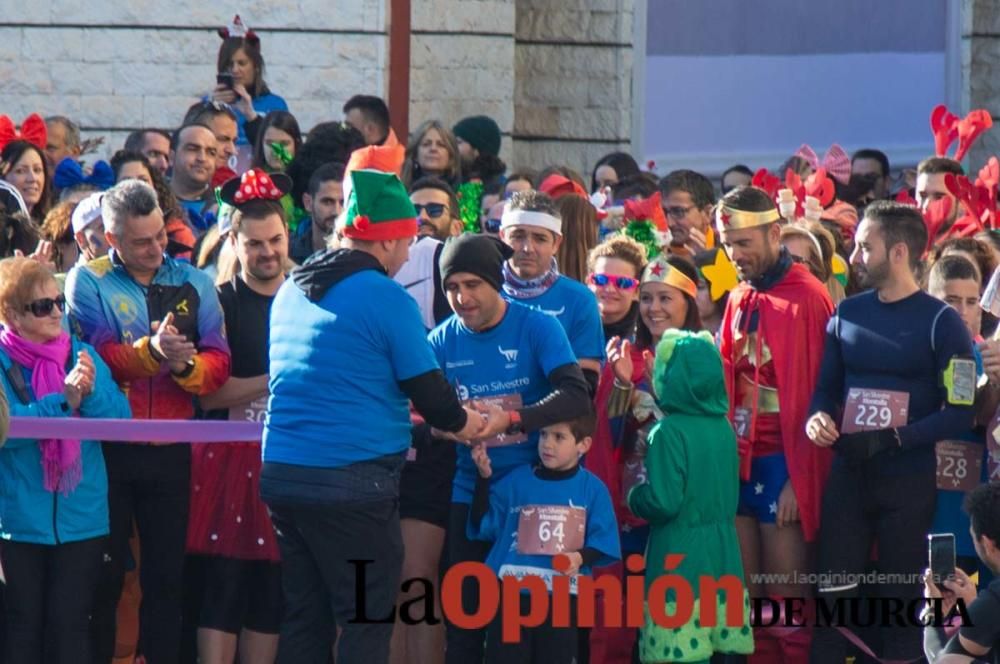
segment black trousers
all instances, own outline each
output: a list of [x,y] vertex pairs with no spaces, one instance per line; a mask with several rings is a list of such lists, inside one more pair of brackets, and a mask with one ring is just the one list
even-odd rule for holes
[[73,664],[88,661],[92,650],[89,619],[106,543],[103,537],[55,545],[45,545],[6,541],[0,545],[0,555],[6,580],[5,605],[7,632],[5,652],[5,664],[35,664],[42,662]]
[[147,664],[177,664],[180,660],[181,624],[186,534],[190,500],[190,446],[182,444],[156,446],[108,443],[103,446],[109,485],[110,538],[94,615],[96,638],[94,664],[108,664],[113,656],[115,643],[116,611],[129,558],[128,544],[134,518],[137,527],[140,546],[140,584],[142,592],[138,652],[145,656]]
[[[397,499],[389,498],[366,502],[348,502],[318,506],[268,502],[281,553],[284,607],[277,664],[327,664],[335,639],[337,664],[383,664],[388,661],[395,600],[399,591],[403,554]],[[337,640],[337,626],[343,630]]]
[[[576,624],[576,614],[577,606],[576,597],[571,597],[570,610],[571,626],[553,627],[551,619],[551,605],[548,615],[543,623],[535,627],[521,628],[519,641],[505,644],[502,640],[502,614],[497,616],[488,627],[486,654],[486,664],[573,664],[577,663],[578,631]],[[520,594],[520,615],[529,615],[531,595]]]
[[[928,564],[926,535],[933,521],[936,502],[936,480],[934,472],[893,476],[877,475],[869,465],[853,468],[836,462],[824,491],[817,557],[817,573],[830,575],[829,581],[819,586],[819,598],[831,605],[838,598],[874,597],[900,599],[906,604],[922,596],[922,585],[918,579]],[[896,660],[908,660],[922,656],[922,630],[918,627],[893,626],[877,629],[881,639],[882,658]],[[855,650],[840,633],[829,627],[817,627],[813,634],[810,661],[842,664]],[[877,543],[877,572],[891,576],[888,583],[866,586],[852,584],[849,576],[862,574],[868,565],[873,543]],[[856,626],[846,626],[863,637],[862,630]],[[873,648],[877,653],[877,644],[869,643]]]
[[[449,568],[461,562],[484,562],[492,546],[491,542],[469,540],[466,535],[466,528],[470,505],[461,503],[452,503],[449,516],[449,524],[446,536],[446,548]],[[487,628],[475,630],[459,628],[446,621],[446,664],[459,664],[478,663],[483,661]],[[477,580],[466,578],[462,582],[461,595],[463,610],[468,615],[475,613],[479,605],[480,593]]]

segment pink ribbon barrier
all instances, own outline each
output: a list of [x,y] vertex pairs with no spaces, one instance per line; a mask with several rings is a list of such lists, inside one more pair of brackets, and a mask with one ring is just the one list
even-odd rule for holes
[[166,443],[187,442],[204,443],[227,442],[260,442],[263,430],[263,423],[244,421],[199,420],[149,420],[11,417],[8,438],[55,438],[123,442],[149,442]]

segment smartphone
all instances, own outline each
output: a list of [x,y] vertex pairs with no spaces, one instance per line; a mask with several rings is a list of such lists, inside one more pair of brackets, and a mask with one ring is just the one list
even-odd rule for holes
[[234,79],[232,73],[226,72],[222,73],[217,73],[217,84],[225,86],[229,88],[229,89],[233,89],[234,85]]
[[928,534],[929,567],[935,584],[940,585],[944,580],[953,576],[956,566],[955,535],[947,532],[946,534]]

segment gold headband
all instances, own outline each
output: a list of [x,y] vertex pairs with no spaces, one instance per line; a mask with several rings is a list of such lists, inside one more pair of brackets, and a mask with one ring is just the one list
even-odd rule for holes
[[732,230],[738,230],[761,226],[779,221],[781,217],[777,209],[773,209],[763,212],[753,212],[735,209],[721,204],[717,207],[716,221],[719,231]]
[[642,283],[657,282],[672,286],[678,289],[694,298],[697,296],[697,284],[682,272],[663,260],[659,259],[654,259],[647,267],[643,274]]

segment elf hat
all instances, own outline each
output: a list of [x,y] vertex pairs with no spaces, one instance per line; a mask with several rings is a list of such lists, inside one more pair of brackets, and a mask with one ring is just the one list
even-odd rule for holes
[[338,221],[338,229],[346,238],[370,241],[384,241],[416,237],[418,230],[417,215],[404,186],[395,174],[371,170],[359,170],[351,173],[352,186],[341,221]]

